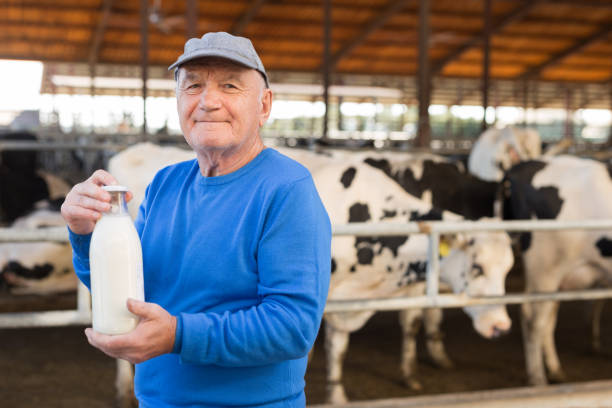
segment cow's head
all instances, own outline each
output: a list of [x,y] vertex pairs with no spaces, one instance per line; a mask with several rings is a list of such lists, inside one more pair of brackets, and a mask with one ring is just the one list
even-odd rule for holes
[[[510,239],[508,234],[499,232],[481,232],[483,233],[460,234],[447,239],[450,246],[450,253],[441,261],[441,278],[450,285],[454,293],[464,293],[472,297],[487,296],[497,296],[505,294],[505,279],[514,262]],[[497,337],[509,331],[511,322],[504,305],[493,305],[489,306],[470,306],[463,308],[472,319],[474,327],[478,333],[487,338]]]

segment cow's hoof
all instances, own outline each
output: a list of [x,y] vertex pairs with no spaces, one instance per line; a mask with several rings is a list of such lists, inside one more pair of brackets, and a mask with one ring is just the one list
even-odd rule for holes
[[422,384],[417,380],[413,378],[405,378],[404,381],[405,386],[410,389],[414,391],[421,391],[423,388]]
[[450,369],[454,368],[454,364],[453,363],[449,358],[445,357],[444,358],[438,359],[432,359],[433,364],[438,367],[444,369]]
[[546,377],[542,376],[530,376],[528,380],[528,385],[533,386],[544,386],[548,384]]
[[348,398],[347,398],[345,393],[344,388],[341,384],[334,384],[328,386],[327,403],[336,405],[339,404],[344,404],[348,402]]
[[551,383],[562,383],[567,382],[567,378],[563,370],[558,370],[556,371],[551,372],[548,374],[548,378]]

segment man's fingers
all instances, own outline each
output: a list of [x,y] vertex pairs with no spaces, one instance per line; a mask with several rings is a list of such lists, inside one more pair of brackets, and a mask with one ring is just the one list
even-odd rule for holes
[[85,181],[85,182],[77,184],[74,189],[80,196],[86,196],[98,200],[102,201],[109,202],[111,198],[110,194],[103,189],[98,185],[89,181]]
[[97,211],[75,206],[66,206],[65,210],[63,207],[63,214],[66,220],[69,222],[73,220],[88,220],[93,222],[97,220],[101,217],[101,213]]
[[108,335],[101,333],[97,332],[91,328],[84,329],[88,340],[91,345],[104,351],[107,353],[113,353],[113,355],[122,351],[127,347],[129,347],[130,339],[126,337],[130,333],[123,335]]
[[111,348],[106,344],[105,337],[110,337],[96,332],[90,328],[85,329],[85,334],[89,343],[89,344],[105,353],[107,355],[113,358],[120,358],[120,353]]
[[110,348],[108,347],[113,347],[112,340],[113,340],[112,336],[109,336],[95,331],[91,328],[85,329],[85,333],[90,344],[98,348],[105,349]]
[[91,181],[95,184],[99,186],[108,185],[113,185],[118,184],[116,180],[111,174],[104,170],[100,169],[95,171],[89,179]]
[[110,203],[103,201],[98,200],[85,196],[79,196],[77,199],[77,206],[100,212],[105,212],[110,210]]

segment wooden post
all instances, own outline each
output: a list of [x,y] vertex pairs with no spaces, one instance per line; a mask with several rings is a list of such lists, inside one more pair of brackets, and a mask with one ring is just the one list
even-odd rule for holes
[[430,89],[429,54],[429,34],[430,28],[429,24],[430,4],[430,0],[420,0],[419,11],[419,20],[418,39],[419,43],[418,58],[418,80],[417,84],[418,92],[418,126],[416,142],[416,147],[429,147],[431,138],[431,129],[428,110],[430,102]]

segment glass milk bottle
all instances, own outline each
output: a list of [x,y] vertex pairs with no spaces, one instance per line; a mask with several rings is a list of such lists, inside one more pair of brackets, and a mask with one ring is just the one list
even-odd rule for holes
[[111,194],[111,209],[107,212],[97,221],[92,235],[89,254],[90,258],[93,329],[101,333],[113,335],[127,333],[134,329],[138,323],[139,318],[128,311],[126,303],[128,298],[144,300],[144,293],[142,269],[142,253],[140,239],[127,209],[125,194],[128,190],[123,186],[112,185],[101,187]]

